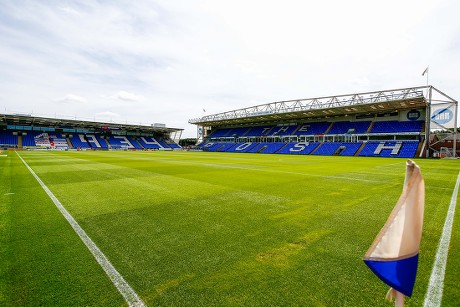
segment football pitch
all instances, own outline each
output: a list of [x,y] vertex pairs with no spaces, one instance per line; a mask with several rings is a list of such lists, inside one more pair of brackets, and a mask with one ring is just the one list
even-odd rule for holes
[[[55,306],[122,306],[128,304],[86,246],[21,159],[25,161],[105,256],[145,304],[151,306],[392,306],[383,299],[388,289],[363,263],[362,258],[388,217],[401,194],[405,171],[405,159],[192,152],[76,152],[7,151],[0,154],[0,306],[32,305]],[[406,298],[406,306],[423,306],[436,253],[460,168],[459,160],[424,160],[415,160],[421,167],[426,187],[425,215],[417,278],[412,299]],[[442,306],[457,306],[460,301],[460,212],[456,210],[444,284]]]

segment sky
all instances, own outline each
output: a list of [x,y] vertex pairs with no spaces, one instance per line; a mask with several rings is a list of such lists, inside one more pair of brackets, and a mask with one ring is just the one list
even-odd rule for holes
[[184,129],[182,137],[196,137],[196,127],[188,123],[189,119],[277,101],[392,89],[426,85],[427,78],[421,74],[429,65],[429,83],[455,99],[460,100],[460,22],[457,15],[460,10],[460,1],[456,0],[324,0],[320,1],[300,0],[101,0],[97,1],[43,0],[5,0],[0,2],[0,113],[17,113],[37,116],[73,118],[121,123],[151,124],[164,123],[168,127]]

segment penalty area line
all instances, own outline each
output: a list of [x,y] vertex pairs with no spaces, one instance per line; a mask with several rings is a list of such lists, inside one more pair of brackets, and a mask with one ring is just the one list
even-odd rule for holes
[[16,153],[23,163],[45,191],[61,213],[69,223],[80,238],[90,251],[110,279],[113,284],[124,298],[129,305],[130,306],[145,306],[144,302],[139,297],[136,293],[110,262],[103,252],[102,252],[71,215],[38,176],[30,167],[17,151]]
[[424,302],[424,307],[434,307],[441,306],[443,291],[445,273],[449,247],[451,236],[456,205],[460,181],[460,172],[459,172],[454,190],[452,196],[443,229],[430,278],[429,283]]

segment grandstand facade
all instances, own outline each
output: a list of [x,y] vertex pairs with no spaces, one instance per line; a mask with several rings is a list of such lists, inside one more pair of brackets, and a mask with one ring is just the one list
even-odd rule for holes
[[440,150],[433,141],[432,133],[441,130],[448,133],[451,129],[456,132],[451,135],[450,150],[452,156],[458,156],[457,147],[457,101],[432,86],[425,86],[390,90],[276,102],[192,119],[188,122],[197,125],[198,147],[206,151],[322,155],[400,157],[407,158],[436,156],[440,154]]
[[182,148],[178,144],[183,129],[173,128],[168,128],[163,124],[142,125],[109,123],[92,121],[82,121],[74,119],[58,119],[15,114],[0,114],[0,147],[5,148],[49,149],[66,150],[72,149],[85,150],[170,150]]

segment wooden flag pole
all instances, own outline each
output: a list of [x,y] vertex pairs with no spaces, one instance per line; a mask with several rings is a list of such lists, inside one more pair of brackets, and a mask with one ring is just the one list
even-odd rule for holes
[[403,307],[404,305],[404,294],[403,294],[398,291],[396,291],[395,307]]
[[395,288],[390,288],[387,293],[385,299],[390,302],[395,301],[395,307],[403,307],[404,305],[404,294],[394,289]]

